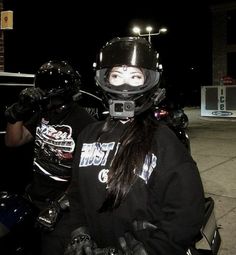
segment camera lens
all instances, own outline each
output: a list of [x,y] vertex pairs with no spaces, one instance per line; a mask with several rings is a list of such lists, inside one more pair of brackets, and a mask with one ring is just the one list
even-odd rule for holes
[[126,102],[125,101],[124,106],[125,111],[133,111],[134,109],[134,103],[132,102]]

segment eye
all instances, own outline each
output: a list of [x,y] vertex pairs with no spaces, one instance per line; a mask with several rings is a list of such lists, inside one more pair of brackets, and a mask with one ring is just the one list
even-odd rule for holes
[[144,78],[143,74],[139,73],[135,73],[131,75],[129,79],[128,83],[133,86],[139,86],[144,84]]
[[111,73],[110,78],[115,79],[119,78],[118,77],[118,74],[114,73]]
[[134,74],[136,75],[132,75],[131,78],[132,79],[140,80],[143,79],[143,75],[139,74]]
[[113,85],[120,85],[124,83],[124,80],[122,75],[118,72],[111,72],[110,76],[109,77],[109,83]]

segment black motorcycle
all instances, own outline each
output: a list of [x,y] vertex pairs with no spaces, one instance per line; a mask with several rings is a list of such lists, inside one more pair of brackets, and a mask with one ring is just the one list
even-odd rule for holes
[[172,108],[164,104],[159,106],[154,110],[154,114],[157,119],[161,122],[165,123],[176,135],[179,139],[184,145],[191,154],[191,150],[189,137],[186,131],[187,128],[189,123],[188,116],[183,112],[185,111],[181,108]]
[[[0,192],[0,248],[1,254],[8,255],[37,255],[40,248],[40,241],[39,233],[35,227],[36,218],[38,213],[33,204],[32,204],[22,196],[4,191]],[[204,223],[196,239],[196,243],[204,238],[209,245],[209,249],[204,249],[196,248],[195,243],[190,247],[186,253],[186,255],[217,255],[221,243],[221,239],[215,217],[214,212],[214,200],[210,197],[205,198],[205,216]],[[126,255],[128,254],[114,253],[112,249],[105,249],[95,249],[94,254],[101,255]]]
[[170,102],[168,103],[163,103],[158,106],[156,110],[156,117],[161,120],[163,120],[169,125],[171,125],[178,128],[187,129],[188,125],[189,125],[189,121],[188,117],[184,111],[184,110],[179,104],[175,104]]
[[10,192],[5,191],[1,191],[0,194],[0,248],[1,254],[8,255],[36,255],[39,248],[39,234],[38,230],[34,227],[36,218],[38,214],[38,211],[32,203],[21,195]]

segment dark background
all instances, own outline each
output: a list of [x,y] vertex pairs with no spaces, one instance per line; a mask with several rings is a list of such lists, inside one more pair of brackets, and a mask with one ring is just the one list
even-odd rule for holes
[[164,69],[163,82],[168,89],[170,96],[180,101],[185,105],[200,105],[200,86],[211,84],[211,14],[210,7],[213,1],[190,1],[186,4],[181,1],[144,1],[139,3],[135,1],[113,1],[81,2],[74,0],[60,1],[38,0],[30,1],[4,0],[4,10],[14,10],[14,30],[4,31],[5,41],[5,71],[16,72],[35,73],[41,64],[53,58],[61,58],[67,60],[82,73],[83,82],[86,87],[92,88],[94,84],[92,65],[100,48],[109,40],[117,36],[133,36],[132,29],[134,25],[138,25],[144,29],[148,25],[153,26],[154,32],[158,32],[159,28],[163,26],[168,28],[168,33],[151,38],[153,45],[160,53]]

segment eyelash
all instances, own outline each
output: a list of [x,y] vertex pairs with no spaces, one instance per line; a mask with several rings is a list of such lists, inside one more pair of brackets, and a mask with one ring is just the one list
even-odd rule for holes
[[[142,77],[138,75],[134,75],[129,78],[136,79],[134,78],[141,79],[142,79]],[[119,75],[113,74],[111,76],[112,78],[116,78],[120,76]]]

